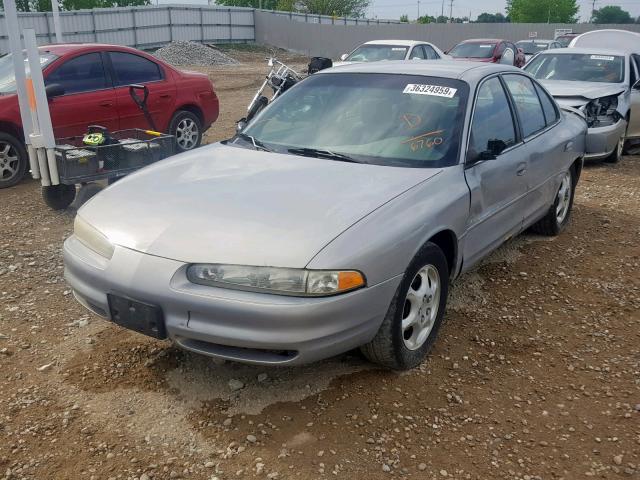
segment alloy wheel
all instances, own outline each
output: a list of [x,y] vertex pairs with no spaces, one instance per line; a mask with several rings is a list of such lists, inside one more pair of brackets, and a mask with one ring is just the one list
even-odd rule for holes
[[198,139],[199,131],[198,125],[190,118],[183,118],[178,124],[176,130],[176,141],[181,150],[189,150],[195,147]]
[[4,141],[0,141],[0,180],[7,181],[11,180],[19,172],[19,160],[18,153],[14,147],[9,143]]
[[401,325],[404,344],[410,350],[417,350],[426,342],[434,326],[437,316],[440,303],[441,288],[440,275],[434,266],[429,264],[419,270],[412,281],[406,296],[403,308]]
[[571,198],[572,181],[570,172],[566,172],[563,177],[561,183],[557,196],[556,211],[556,220],[559,226],[561,225],[565,219],[569,210]]

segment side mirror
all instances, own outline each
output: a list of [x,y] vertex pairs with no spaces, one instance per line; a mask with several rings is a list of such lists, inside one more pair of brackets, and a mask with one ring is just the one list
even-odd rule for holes
[[65,94],[65,90],[63,86],[59,84],[51,84],[46,86],[45,90],[47,98],[50,100],[56,97],[61,96]]
[[341,61],[345,61],[347,59],[348,55],[349,54],[344,53],[346,54],[342,54],[340,57]]

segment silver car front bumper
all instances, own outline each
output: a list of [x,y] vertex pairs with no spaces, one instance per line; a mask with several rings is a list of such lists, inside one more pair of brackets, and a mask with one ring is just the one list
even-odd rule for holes
[[619,139],[624,136],[627,124],[626,120],[622,119],[612,125],[600,127],[589,128],[587,133],[586,144],[586,151],[585,160],[596,160],[605,158],[611,154],[617,147]]
[[290,297],[209,287],[192,284],[186,278],[187,264],[118,247],[110,261],[92,252],[73,236],[64,243],[65,278],[71,286],[78,301],[98,315],[110,320],[108,294],[120,295],[161,308],[168,337],[182,348],[215,357],[255,364],[299,364],[319,360],[350,350],[371,340],[379,328],[401,279],[401,275],[377,285],[341,295],[319,298]]

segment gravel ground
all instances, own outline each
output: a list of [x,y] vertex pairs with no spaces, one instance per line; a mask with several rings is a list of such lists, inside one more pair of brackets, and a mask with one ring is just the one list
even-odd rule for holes
[[218,49],[214,47],[188,41],[175,41],[157,50],[154,55],[164,61],[175,66],[208,66],[231,65],[238,64],[238,61],[222,52]]
[[[305,479],[334,478],[357,479],[415,478],[424,479],[529,479],[640,478],[640,157],[626,157],[619,165],[587,165],[579,185],[571,224],[562,236],[552,239],[525,234],[502,247],[478,268],[459,279],[452,292],[446,322],[431,356],[420,368],[401,374],[379,370],[353,353],[301,368],[262,368],[229,363],[221,364],[113,326],[87,313],[74,300],[62,277],[61,242],[72,230],[73,212],[55,213],[43,206],[36,181],[29,181],[0,192],[2,208],[0,227],[0,479],[24,479]],[[208,142],[229,136],[264,73],[263,52],[247,52],[238,68],[209,70],[223,104],[221,119],[207,134]]]

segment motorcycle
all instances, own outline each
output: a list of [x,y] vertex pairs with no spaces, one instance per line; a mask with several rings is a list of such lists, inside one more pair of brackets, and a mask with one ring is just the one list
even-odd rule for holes
[[[271,102],[294,85],[304,78],[304,75],[297,72],[292,68],[281,62],[272,56],[268,61],[268,65],[270,70],[260,88],[254,96],[247,109],[247,115],[238,121],[236,129],[239,132],[261,111]],[[332,66],[332,62],[330,59],[321,57],[314,57],[309,64],[307,73],[312,74],[318,71]],[[267,87],[271,88],[273,93],[270,99],[263,94]]]

